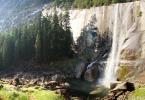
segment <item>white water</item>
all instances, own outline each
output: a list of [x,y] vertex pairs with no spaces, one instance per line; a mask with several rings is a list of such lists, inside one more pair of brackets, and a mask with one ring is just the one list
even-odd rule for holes
[[98,61],[96,60],[94,61],[87,66],[87,69],[91,68],[93,65],[94,64]]
[[110,87],[110,83],[114,81],[116,81],[117,78],[115,77],[118,75],[116,75],[118,68],[120,60],[120,56],[121,46],[123,42],[122,37],[124,36],[121,36],[121,29],[120,31],[121,26],[119,17],[120,17],[119,9],[120,7],[118,3],[115,8],[115,11],[114,16],[115,14],[114,20],[113,35],[112,33],[113,38],[111,39],[113,39],[111,52],[107,62],[106,68],[104,74],[103,83],[106,87]]

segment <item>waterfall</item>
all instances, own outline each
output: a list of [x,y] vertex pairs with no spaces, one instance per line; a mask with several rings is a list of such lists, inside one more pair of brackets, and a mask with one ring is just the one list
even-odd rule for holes
[[119,17],[119,4],[117,4],[115,8],[116,8],[114,12],[115,17],[114,18],[113,34],[111,35],[113,36],[112,39],[113,39],[112,44],[111,52],[107,61],[106,68],[104,74],[104,78],[102,79],[103,83],[103,85],[107,86],[105,87],[110,87],[110,83],[113,81],[116,81],[117,77],[116,79],[116,73],[119,65],[120,59],[120,55],[122,40],[121,32],[119,31],[121,31],[120,28],[121,27]]

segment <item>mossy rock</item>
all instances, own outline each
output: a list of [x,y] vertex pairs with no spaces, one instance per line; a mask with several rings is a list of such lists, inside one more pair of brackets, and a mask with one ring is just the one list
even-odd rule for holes
[[118,68],[117,76],[120,81],[124,81],[127,77],[131,77],[131,75],[132,75],[134,71],[133,72],[133,67],[126,64],[122,65],[121,64],[119,70]]

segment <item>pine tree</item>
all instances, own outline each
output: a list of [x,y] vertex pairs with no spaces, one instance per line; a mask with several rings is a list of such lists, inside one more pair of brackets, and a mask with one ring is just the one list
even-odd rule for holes
[[36,53],[36,59],[39,63],[41,60],[41,40],[40,33],[38,33],[36,37],[35,45]]
[[42,24],[43,32],[43,61],[46,62],[48,61],[49,57],[49,50],[50,46],[49,41],[49,35],[51,32],[51,22],[49,18],[51,17],[44,17],[42,18],[42,22],[43,26]]
[[14,29],[12,33],[13,33],[14,39],[15,40],[14,45],[14,56],[15,62],[18,62],[19,58],[20,60],[22,56],[22,44],[21,37],[22,33],[21,32],[21,28],[18,29],[17,27],[16,29]]
[[38,63],[42,62],[43,58],[43,44],[42,46],[43,42],[43,39],[42,41],[43,37],[43,33],[42,20],[42,13],[40,12],[36,20],[37,21],[36,24],[36,34],[35,47],[35,54],[36,52],[35,57],[37,61],[38,62],[40,62]]
[[70,20],[69,11],[66,9],[64,16],[64,27],[65,33],[64,31],[65,42],[64,40],[65,48],[64,47],[65,54],[66,56],[70,55],[72,47],[71,47],[73,43],[73,39],[70,28],[71,28],[70,25],[70,21],[69,23]]
[[7,36],[4,40],[2,51],[2,56],[3,66],[5,67],[6,65],[6,67],[12,63],[13,62],[13,58],[14,54],[13,56],[14,48],[13,50],[14,44],[14,43],[13,39],[9,36]]

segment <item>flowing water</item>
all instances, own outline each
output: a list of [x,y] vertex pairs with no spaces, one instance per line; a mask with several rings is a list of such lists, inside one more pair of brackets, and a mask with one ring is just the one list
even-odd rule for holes
[[116,75],[118,68],[120,60],[120,56],[121,48],[123,41],[122,41],[123,39],[121,35],[121,31],[120,28],[121,26],[119,16],[120,18],[119,13],[119,9],[120,7],[118,3],[116,6],[115,12],[114,16],[115,14],[114,20],[113,35],[112,33],[113,38],[112,36],[113,41],[112,44],[111,52],[108,59],[106,67],[104,74],[104,77],[102,81],[103,81],[103,85],[107,86],[105,87],[110,87],[110,83],[114,81],[116,81],[117,78]]
[[94,64],[98,61],[96,60],[92,62],[87,66],[87,69],[91,68],[93,65]]

